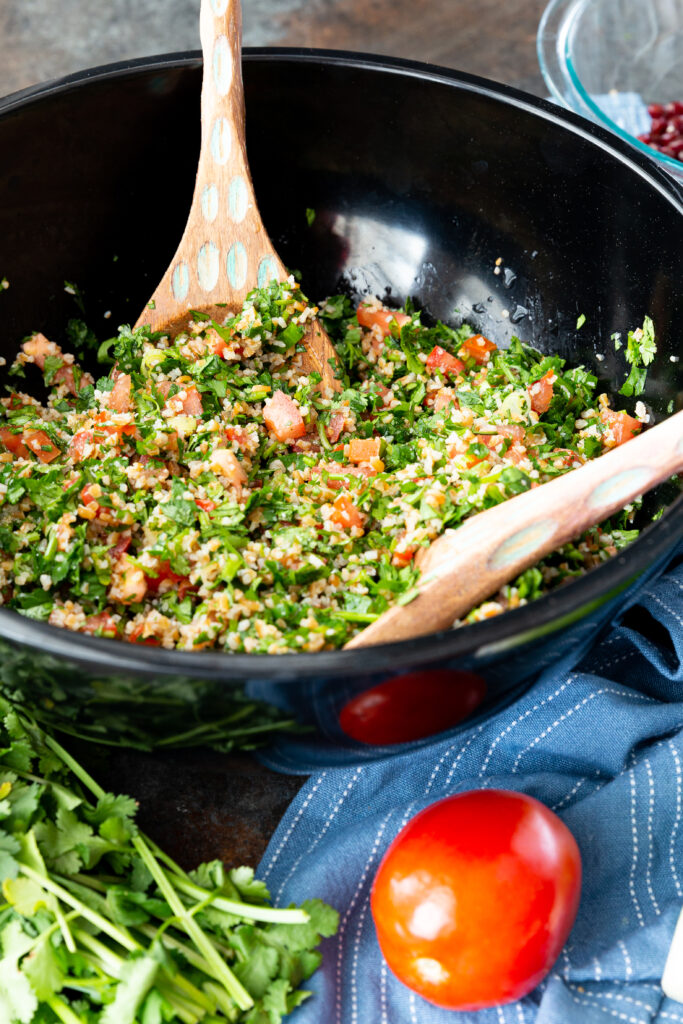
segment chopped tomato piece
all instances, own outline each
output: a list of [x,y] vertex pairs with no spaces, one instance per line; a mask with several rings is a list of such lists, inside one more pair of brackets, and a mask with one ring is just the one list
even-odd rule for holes
[[602,437],[607,447],[616,447],[632,439],[642,428],[642,422],[624,412],[618,412],[604,407],[600,412],[600,418],[607,427],[607,433]]
[[108,394],[107,406],[116,412],[120,413],[129,412],[131,405],[130,399],[131,393],[131,378],[129,374],[122,373],[117,376],[112,391]]
[[80,490],[80,496],[82,504],[86,506],[92,506],[96,514],[99,510],[99,505],[96,498],[92,493],[92,484],[87,484]]
[[128,642],[138,644],[157,647],[160,646],[160,642],[154,635],[150,635],[143,638],[142,634],[143,634],[146,627],[144,623],[139,623],[130,633],[125,636],[125,638]]
[[24,440],[26,445],[36,456],[43,463],[50,463],[61,454],[60,450],[51,440],[47,433],[41,430],[26,430],[24,433]]
[[204,335],[210,352],[220,358],[226,358],[227,343],[221,335],[213,328],[209,328]]
[[333,504],[333,510],[329,518],[334,522],[346,529],[354,527],[362,527],[364,523],[365,517],[356,507],[347,495],[343,494],[337,497]]
[[428,370],[439,370],[444,374],[459,375],[465,368],[465,364],[461,360],[449,353],[440,346],[435,346],[430,353],[425,364]]
[[94,444],[94,434],[92,430],[83,429],[77,432],[73,437],[68,447],[67,454],[76,462],[80,461],[85,457],[85,453],[88,448]]
[[349,461],[356,463],[367,462],[374,458],[378,457],[380,453],[381,441],[380,437],[374,437],[367,439],[352,439],[349,443]]
[[269,429],[281,441],[294,440],[303,436],[307,432],[298,404],[282,391],[278,390],[264,404],[264,420]]
[[110,549],[109,553],[113,564],[116,564],[122,555],[127,551],[130,546],[132,539],[131,535],[125,535]]
[[177,384],[178,390],[172,397],[168,398],[172,385],[171,381],[161,381],[156,386],[159,393],[167,400],[165,404],[176,414],[183,414],[191,416],[200,416],[203,411],[200,393],[194,384]]
[[21,433],[15,433],[9,428],[0,428],[0,440],[10,453],[22,458],[28,458],[31,452],[43,463],[49,463],[61,454],[60,450],[51,440],[47,433],[41,430],[26,429]]
[[546,412],[550,406],[553,396],[553,384],[556,378],[556,374],[553,370],[549,370],[542,378],[527,387],[527,391],[529,395],[532,410],[540,415]]
[[392,326],[395,322],[399,329],[409,322],[411,317],[404,313],[390,310],[369,308],[366,304],[361,303],[357,310],[357,318],[359,325],[366,328],[379,327],[384,338],[391,333]]
[[343,430],[346,417],[343,412],[337,411],[331,417],[329,422],[326,427],[326,433],[329,440],[333,443],[337,442]]
[[43,370],[47,357],[56,357],[61,358],[63,354],[59,346],[49,340],[44,334],[37,332],[22,344],[23,351],[32,358],[39,369]]
[[245,450],[250,438],[248,431],[244,428],[238,425],[226,427],[225,433],[228,441],[235,441],[240,449]]
[[217,503],[210,499],[205,499],[195,498],[195,504],[202,510],[208,513],[212,511],[217,507]]
[[504,439],[509,438],[512,442],[505,452],[504,459],[517,463],[526,457],[526,448],[522,443],[526,436],[525,428],[517,424],[501,425],[496,424],[497,433],[493,435],[477,434],[477,441],[483,444],[491,451],[496,451],[501,445]]
[[376,381],[374,383],[374,390],[380,398],[384,407],[386,407],[390,404],[394,397],[393,391],[385,385]]
[[107,611],[88,617],[79,631],[93,635],[103,636],[112,638],[117,636],[117,623]]
[[486,362],[488,357],[488,353],[496,350],[497,346],[491,341],[482,335],[478,334],[472,336],[466,340],[460,348],[460,352],[473,359],[480,365]]
[[228,479],[231,484],[237,488],[239,488],[246,482],[247,478],[246,472],[232,450],[224,448],[220,448],[213,451],[208,458],[212,471]]
[[115,565],[112,577],[112,582],[109,592],[109,596],[112,601],[124,604],[138,603],[144,599],[148,589],[146,577],[142,569],[133,562],[128,554],[123,554]]
[[513,424],[504,424],[506,425],[495,424],[496,434],[481,434],[477,435],[477,440],[485,445],[490,449],[498,447],[501,442],[500,438],[510,438],[514,443],[518,443],[524,440],[526,433],[525,429],[521,425]]
[[182,409],[184,414],[194,416],[200,416],[203,411],[201,396],[198,390],[193,384],[184,388],[187,397],[183,401]]
[[392,558],[392,565],[402,568],[410,564],[414,557],[416,550],[415,548],[408,548],[402,551],[394,551]]
[[[312,472],[314,475],[320,473],[324,470],[333,476],[349,476],[370,478],[376,474],[377,470],[366,464],[359,466],[349,466],[333,462],[329,462],[313,467]],[[341,490],[347,485],[339,479],[327,479],[326,486],[332,490]]]
[[25,458],[29,458],[30,452],[24,443],[22,433],[15,433],[6,426],[0,429],[0,440],[7,450],[18,457]]
[[[157,594],[163,583],[169,582],[171,586],[163,588],[166,590],[174,588],[178,590],[178,596],[182,599],[187,591],[191,586],[188,577],[175,573],[171,568],[170,563],[166,560],[159,562],[146,578],[147,590],[150,594]],[[156,574],[150,575],[152,571]]]
[[433,410],[437,412],[453,404],[457,409],[459,406],[454,391],[450,388],[441,388],[436,394],[435,398],[433,400]]
[[568,467],[572,466],[576,463],[583,463],[586,461],[583,456],[569,449],[561,448],[554,448],[552,454],[546,457],[556,465],[560,465]]
[[[60,347],[46,338],[42,333],[36,333],[24,343],[22,347],[24,352],[33,358],[35,364],[42,371],[48,357],[63,359],[64,355]],[[68,389],[73,395],[77,395],[79,390],[76,385],[72,366],[66,363],[54,373],[53,384],[65,383]],[[83,374],[80,383],[81,387],[92,382],[92,378],[87,374]]]

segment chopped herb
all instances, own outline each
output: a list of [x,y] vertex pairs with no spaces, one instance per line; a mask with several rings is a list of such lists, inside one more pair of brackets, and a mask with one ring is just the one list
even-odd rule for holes
[[620,390],[620,394],[627,396],[637,396],[643,393],[647,374],[647,368],[654,359],[656,352],[656,344],[654,326],[652,319],[646,316],[642,327],[628,333],[627,346],[625,352],[626,359],[631,365],[631,369],[627,378]]
[[[51,394],[42,406],[16,395],[0,400],[0,439],[10,458],[0,465],[0,550],[10,567],[4,605],[21,613],[91,633],[184,650],[202,648],[270,654],[338,648],[395,603],[410,601],[419,575],[416,554],[445,529],[456,529],[469,517],[568,471],[631,436],[638,425],[609,408],[597,394],[597,377],[582,366],[568,367],[559,356],[542,354],[514,336],[506,350],[472,341],[471,325],[425,324],[409,301],[402,316],[368,301],[360,319],[348,296],[331,296],[312,308],[293,277],[253,290],[240,313],[210,323],[196,310],[188,330],[171,339],[146,327],[121,326],[116,337],[100,341],[82,320],[70,320],[66,333],[77,355],[96,356],[102,369],[92,378],[40,334],[25,341],[25,352],[42,371]],[[530,599],[614,553],[618,540],[597,532],[558,553],[497,597],[496,611]],[[342,389],[334,395],[319,393],[320,374],[292,375],[291,359],[301,350],[308,323],[317,315],[330,335],[339,357]],[[629,337],[628,357],[634,371],[644,372],[654,353],[654,333],[650,319]],[[634,528],[630,520],[616,524],[624,544]],[[25,372],[21,356],[10,372]]]
[[247,866],[229,870],[216,860],[186,873],[140,831],[136,821],[137,803],[127,796],[107,793],[62,746],[39,728],[37,724],[0,699],[0,869],[3,879],[4,908],[0,913],[0,931],[6,971],[11,964],[11,985],[0,984],[0,1004],[5,1010],[4,1020],[115,1024],[178,1020],[210,1023],[267,1021],[276,1024],[311,994],[299,987],[320,965],[319,941],[337,931],[338,913],[317,899],[306,900],[300,908],[272,908],[268,891]]

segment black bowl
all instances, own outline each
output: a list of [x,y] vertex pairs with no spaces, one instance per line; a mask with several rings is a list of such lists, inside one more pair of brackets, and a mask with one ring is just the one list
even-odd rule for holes
[[[514,333],[538,347],[589,367],[615,392],[623,381],[626,363],[609,338],[654,317],[660,347],[643,396],[655,419],[680,405],[683,377],[678,360],[683,313],[683,200],[676,184],[654,165],[597,127],[530,96],[464,74],[401,61],[309,51],[246,51],[244,66],[250,163],[266,226],[286,263],[302,271],[306,293],[315,299],[341,289],[357,295],[372,292],[397,305],[410,295],[429,317],[468,322],[503,346]],[[1,295],[3,355],[10,361],[23,334],[38,329],[60,342],[68,318],[79,314],[63,282],[76,281],[85,296],[87,320],[104,336],[120,323],[134,321],[171,258],[189,207],[198,148],[201,61],[192,53],[106,67],[23,92],[0,103],[0,272],[11,284]],[[555,657],[576,655],[683,537],[683,501],[671,485],[645,501],[640,538],[620,556],[535,603],[475,626],[374,649],[276,657],[167,651],[72,634],[0,609],[0,685],[58,724],[109,741],[168,742],[173,735],[210,739],[224,707],[238,692],[266,698],[321,726],[333,745],[345,742],[336,725],[336,709],[350,695],[395,672],[436,665],[474,669],[489,680],[488,710]],[[307,225],[306,208],[317,210],[312,228]]]

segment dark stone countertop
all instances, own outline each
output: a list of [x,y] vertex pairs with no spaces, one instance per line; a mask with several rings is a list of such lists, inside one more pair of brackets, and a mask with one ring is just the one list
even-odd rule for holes
[[[387,54],[456,68],[541,94],[545,93],[536,58],[535,35],[545,0],[428,0],[244,0],[244,45],[279,45],[320,47]],[[114,791],[129,793],[140,801],[140,822],[143,828],[185,867],[217,856],[231,865],[244,863],[256,866],[278,822],[303,779],[270,773],[249,756],[231,756],[200,750],[147,754],[110,748],[103,762],[97,751],[80,751],[102,785]],[[54,0],[0,0],[0,96],[43,80],[107,62],[198,47],[198,0],[107,0],[106,5],[77,0],[55,5]]]

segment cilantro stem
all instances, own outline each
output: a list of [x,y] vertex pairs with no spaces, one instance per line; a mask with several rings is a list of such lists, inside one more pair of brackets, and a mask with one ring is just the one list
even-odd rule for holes
[[121,968],[123,964],[123,959],[107,946],[101,942],[88,932],[81,929],[74,930],[74,935],[82,946],[94,953],[106,970],[108,974],[115,978],[119,977]]
[[173,935],[168,933],[167,928],[172,927],[173,919],[167,919],[161,927],[157,928],[150,924],[139,925],[135,929],[151,940],[159,940],[165,947],[181,952],[188,962],[210,977],[211,968],[205,959],[187,944],[182,942]]
[[75,1014],[65,1002],[57,995],[51,995],[44,1000],[63,1024],[82,1024],[83,1018]]
[[[200,736],[210,736],[213,731],[220,730],[222,726],[249,716],[251,708],[247,707],[246,711],[232,714],[226,718],[215,722],[207,723],[202,723],[185,732],[159,740],[156,745],[160,747],[170,745],[183,745],[189,740],[194,740]],[[295,719],[288,719],[275,722],[267,722],[260,725],[250,727],[249,732],[267,732],[285,729],[290,729],[297,724]],[[230,738],[246,734],[244,730],[230,729]],[[225,738],[225,734],[221,734],[221,739]]]
[[325,450],[331,450],[331,445],[328,438],[323,424],[321,419],[319,418],[317,422],[317,429],[318,435],[320,439],[321,444]]
[[142,948],[128,933],[117,927],[97,912],[92,910],[71,894],[68,890],[42,875],[27,865],[22,863],[19,867],[20,872],[35,882],[42,888],[77,910],[81,916],[90,922],[125,948],[130,952],[138,951]]
[[278,908],[262,906],[229,899],[222,896],[217,896],[213,898],[211,893],[189,881],[185,881],[179,878],[176,882],[176,888],[190,896],[199,899],[210,898],[212,907],[249,920],[278,923],[299,924],[307,923],[310,917],[306,911],[296,908]]
[[335,615],[345,621],[361,623],[371,623],[377,620],[379,613],[363,613],[346,610],[336,610]]
[[45,733],[43,736],[46,745],[56,753],[64,763],[91,792],[98,800],[106,796],[105,791],[67,751],[55,740],[49,735]]
[[139,835],[132,838],[132,843],[164,896],[169,906],[181,923],[198,950],[202,953],[225,988],[241,1009],[248,1010],[254,1005],[251,997],[219,955],[210,940],[187,910],[163,869],[151,852],[143,837]]

